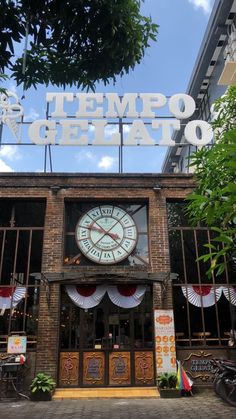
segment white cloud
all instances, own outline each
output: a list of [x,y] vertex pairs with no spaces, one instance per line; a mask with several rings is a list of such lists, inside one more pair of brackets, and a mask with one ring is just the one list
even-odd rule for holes
[[86,167],[86,171],[90,167],[92,171],[96,170],[96,168],[102,170],[107,171],[111,169],[116,165],[117,165],[118,159],[118,158],[106,155],[99,158],[100,157],[96,154],[90,151],[81,150],[80,152],[75,155],[76,161],[80,164],[81,168],[81,169]]
[[[112,135],[112,134],[119,133],[119,128],[118,124],[110,124],[105,127],[105,134],[106,138]],[[130,129],[131,129],[131,125],[124,124],[123,127],[123,133],[125,134],[129,133]]]
[[119,126],[114,124],[114,125],[112,124],[110,124],[106,126],[105,129],[105,136],[107,137],[111,136],[111,135],[119,132]]
[[89,127],[88,132],[94,132],[95,128],[94,125],[89,124]]
[[213,4],[213,0],[188,0],[189,2],[189,3],[193,4],[193,6],[197,9],[199,8],[203,10],[204,13],[209,14],[211,12]]
[[123,132],[126,134],[130,132],[131,126],[132,125],[126,125],[128,124],[125,125],[124,123],[123,128]]
[[0,172],[13,172],[14,170],[8,165],[0,158]]
[[6,159],[10,161],[13,161],[20,160],[22,157],[21,153],[19,151],[19,147],[10,145],[3,145],[0,149],[0,158],[2,158]]
[[42,173],[45,171],[41,168],[40,170],[39,168],[34,171],[36,173]]
[[33,121],[39,118],[40,115],[39,114],[32,106],[29,110],[29,112],[25,115],[24,120],[27,121]]
[[92,162],[96,162],[97,158],[96,158],[95,154],[94,154],[90,151],[85,151],[81,149],[81,151],[75,155],[75,157],[78,162],[82,162],[83,160],[83,162],[87,161]]
[[98,167],[102,169],[107,170],[111,169],[116,163],[118,159],[110,156],[102,156],[98,163]]

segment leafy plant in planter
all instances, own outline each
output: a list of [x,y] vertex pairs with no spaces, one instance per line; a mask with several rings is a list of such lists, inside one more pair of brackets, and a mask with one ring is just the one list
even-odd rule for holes
[[161,397],[165,398],[176,397],[180,397],[180,393],[178,389],[176,389],[177,380],[177,376],[176,373],[166,373],[168,372],[161,374],[158,378],[158,386],[160,394]]
[[35,378],[34,378],[30,387],[31,393],[31,400],[36,401],[47,401],[51,400],[52,394],[56,386],[56,384],[52,377],[43,373],[38,373]]

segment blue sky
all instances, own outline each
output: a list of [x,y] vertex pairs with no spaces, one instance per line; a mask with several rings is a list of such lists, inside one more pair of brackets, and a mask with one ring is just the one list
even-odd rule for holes
[[[160,24],[157,42],[152,42],[141,64],[136,66],[135,70],[117,81],[116,85],[112,83],[106,86],[98,84],[96,89],[97,93],[115,92],[121,95],[134,92],[140,93],[158,92],[168,96],[186,91],[188,83],[207,24],[214,0],[145,0],[142,9],[143,14],[151,16],[154,22]],[[53,172],[118,172],[118,147],[107,147],[51,146]],[[44,146],[5,145],[0,148],[0,171],[35,172],[43,171],[44,165]],[[123,171],[133,173],[137,172],[146,173],[153,173],[160,172],[166,149],[165,147],[125,147],[123,157]],[[63,90],[50,86],[46,88],[40,84],[36,90],[32,89],[26,92],[25,97],[21,102],[24,108],[24,118],[28,122],[45,117],[46,97],[46,92],[59,92]],[[10,90],[16,92],[18,97],[22,97],[22,86],[16,88],[14,81],[10,80],[5,86]],[[9,142],[12,137],[8,128],[4,127],[2,139],[4,143]],[[22,128],[22,141],[28,141],[26,132],[26,128]],[[67,88],[67,92],[80,92],[75,88]]]

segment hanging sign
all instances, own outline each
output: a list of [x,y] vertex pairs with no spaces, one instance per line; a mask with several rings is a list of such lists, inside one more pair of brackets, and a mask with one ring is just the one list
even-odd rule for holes
[[174,315],[173,310],[154,310],[154,316],[155,338],[156,364],[156,371],[157,375],[167,372],[176,372],[176,353],[175,340],[174,319]]
[[[89,145],[98,146],[175,146],[176,144],[173,138],[174,131],[179,131],[181,127],[181,121],[185,121],[184,135],[185,143],[197,146],[203,146],[211,142],[213,138],[213,130],[208,122],[200,120],[187,120],[195,114],[196,106],[194,99],[186,94],[175,94],[169,98],[160,93],[125,93],[122,97],[115,93],[64,93],[46,93],[46,104],[51,104],[52,110],[49,119],[38,119],[29,124],[28,135],[31,142],[38,145],[68,145],[85,146]],[[16,119],[23,117],[23,109],[16,95],[10,92],[0,95],[0,122],[5,123],[11,130],[19,143],[21,142],[17,128]],[[109,124],[116,124],[117,128],[108,138],[105,132]],[[127,135],[119,131],[119,124],[120,120],[127,128]],[[170,116],[162,118],[159,112],[163,108],[167,109]],[[74,109],[72,114],[66,111],[68,106]]]

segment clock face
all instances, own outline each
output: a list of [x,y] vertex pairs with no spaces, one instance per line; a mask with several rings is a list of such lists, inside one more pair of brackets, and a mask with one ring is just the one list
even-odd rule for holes
[[119,207],[110,205],[101,205],[91,209],[81,217],[76,227],[75,234],[77,243],[79,248],[84,255],[91,260],[97,263],[104,264],[113,264],[121,261],[129,256],[135,248],[137,241],[137,228],[133,219],[126,211]]

